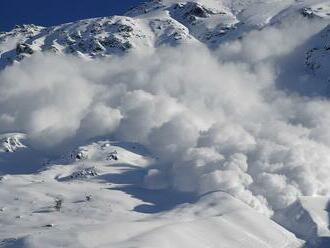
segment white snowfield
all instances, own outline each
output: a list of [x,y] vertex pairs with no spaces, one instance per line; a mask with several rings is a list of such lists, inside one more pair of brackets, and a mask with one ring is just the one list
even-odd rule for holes
[[0,33],[0,248],[110,247],[119,248],[330,248],[330,100],[330,0],[156,0],[149,1],[127,11],[124,16],[100,17],[49,27],[30,25],[17,26],[12,31]]

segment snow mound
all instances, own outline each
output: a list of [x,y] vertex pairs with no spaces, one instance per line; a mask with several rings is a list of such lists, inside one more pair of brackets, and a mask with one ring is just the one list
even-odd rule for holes
[[219,243],[223,247],[247,247],[252,248],[279,247],[283,248],[292,247],[300,247],[302,242],[298,240],[290,233],[266,217],[257,213],[252,209],[242,202],[223,192],[219,192],[206,195],[196,202],[189,204],[185,204],[166,214],[161,215],[164,222],[171,220],[176,220],[174,223],[170,222],[135,237],[127,241],[120,243],[119,247],[155,247],[155,246],[164,248],[175,247],[219,247]]

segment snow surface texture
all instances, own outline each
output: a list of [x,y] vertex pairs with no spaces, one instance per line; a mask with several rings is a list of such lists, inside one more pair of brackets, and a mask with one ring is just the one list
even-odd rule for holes
[[[224,247],[293,247],[297,247],[301,243],[289,232],[266,217],[258,213],[240,201],[225,193],[220,193],[208,195],[201,198],[196,202],[195,198],[168,190],[158,191],[151,191],[143,188],[143,182],[144,168],[153,163],[153,159],[143,154],[143,150],[136,144],[102,141],[85,146],[67,156],[68,165],[53,165],[37,174],[15,176],[9,175],[3,177],[1,181],[1,200],[0,229],[2,240],[2,246],[7,247],[190,247],[217,247],[220,239],[224,242]],[[176,205],[187,201],[192,203],[187,203],[174,210],[170,210]],[[59,199],[62,203],[61,208],[56,208],[56,203]],[[108,158],[112,154],[117,154],[117,160]],[[83,151],[84,157],[77,156]],[[91,170],[91,164],[96,168]],[[252,229],[248,226],[256,226]]]
[[[152,1],[130,10],[125,18],[118,16],[85,20],[48,28],[26,25],[0,35],[0,65],[3,69],[0,73],[0,129],[2,144],[0,148],[0,167],[4,177],[0,193],[0,202],[9,212],[0,216],[1,237],[5,246],[32,246],[47,242],[49,246],[86,247],[205,247],[216,247],[221,241],[224,247],[285,247],[298,247],[303,244],[290,231],[308,242],[307,246],[327,246],[329,222],[327,203],[330,192],[330,144],[328,87],[329,81],[330,8],[328,1],[238,1],[201,0],[197,1]],[[135,143],[96,142],[89,145],[90,141],[108,139]],[[85,144],[68,156],[60,156],[79,144]],[[53,205],[63,206],[63,212],[43,208]],[[270,217],[289,230],[279,227]],[[111,211],[107,205],[112,203],[116,204]],[[144,206],[146,202],[153,203],[154,207]],[[106,194],[100,188],[107,188]]]

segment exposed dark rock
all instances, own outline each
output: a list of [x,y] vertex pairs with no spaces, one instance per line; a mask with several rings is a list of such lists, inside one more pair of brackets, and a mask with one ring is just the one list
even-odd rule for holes
[[312,9],[308,7],[303,8],[301,10],[301,14],[305,17],[309,18],[313,18],[315,15]]
[[98,175],[97,171],[95,167],[90,167],[92,168],[88,168],[77,171],[73,173],[68,177],[71,179],[77,179],[84,178],[93,177]]
[[122,24],[121,23],[118,27],[118,31],[121,32],[132,32],[133,30],[134,29],[130,26]]
[[16,47],[16,52],[18,55],[21,54],[33,54],[34,52],[32,48],[30,47],[31,46],[25,43],[18,43]]

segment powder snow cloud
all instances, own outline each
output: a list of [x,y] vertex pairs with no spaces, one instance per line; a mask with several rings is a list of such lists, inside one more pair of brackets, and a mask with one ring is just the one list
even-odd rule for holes
[[[32,145],[39,150],[53,151],[97,137],[110,137],[120,140],[139,142],[144,145],[159,159],[144,179],[146,186],[152,188],[169,187],[202,195],[212,191],[225,191],[267,214],[286,207],[302,195],[329,195],[330,184],[326,175],[330,175],[330,134],[329,115],[330,102],[325,98],[306,98],[293,91],[285,92],[277,87],[278,72],[282,69],[280,62],[293,50],[322,28],[323,26],[299,22],[287,26],[273,27],[249,33],[240,40],[223,45],[215,52],[198,45],[185,45],[174,48],[161,48],[149,53],[130,54],[109,59],[86,61],[77,58],[38,54],[4,70],[0,73],[0,133],[18,131],[27,134]],[[295,36],[289,35],[293,30],[297,30]]]

